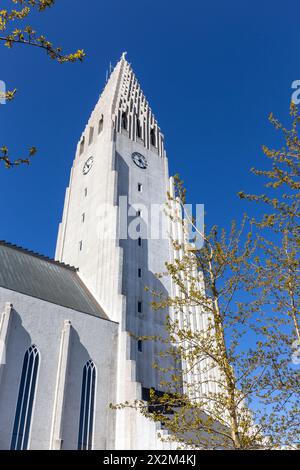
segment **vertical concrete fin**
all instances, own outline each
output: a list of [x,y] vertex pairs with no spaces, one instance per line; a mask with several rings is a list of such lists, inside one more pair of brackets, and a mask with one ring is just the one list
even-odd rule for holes
[[11,320],[11,316],[13,307],[12,303],[7,302],[6,304],[5,302],[4,312],[1,314],[0,319],[0,387],[1,385],[1,381],[4,368],[4,367],[6,363],[6,352],[8,339]]
[[116,86],[115,96],[113,102],[112,112],[115,125],[115,130],[119,133],[126,131],[130,140],[137,141],[146,148],[156,153],[161,157],[165,157],[164,137],[156,119],[130,64],[123,54],[115,69],[118,73],[118,80]]
[[50,450],[60,450],[63,442],[62,433],[63,417],[65,396],[66,382],[68,369],[68,365],[71,331],[71,323],[69,320],[65,320],[63,330],[62,330],[58,364],[57,377],[54,402],[52,424],[50,446]]

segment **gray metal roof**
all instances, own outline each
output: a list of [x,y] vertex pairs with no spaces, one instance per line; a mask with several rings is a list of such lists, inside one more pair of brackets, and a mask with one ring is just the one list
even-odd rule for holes
[[68,308],[99,317],[104,319],[108,319],[98,303],[80,279],[75,268],[55,261],[51,259],[0,240],[0,286],[7,289],[14,291]]

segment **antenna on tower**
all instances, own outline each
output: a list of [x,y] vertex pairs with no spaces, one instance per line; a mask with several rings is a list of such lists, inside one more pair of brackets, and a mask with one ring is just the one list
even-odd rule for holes
[[108,80],[108,70],[106,70],[106,84]]
[[123,52],[122,55],[122,59],[125,60],[126,60],[126,58],[127,52]]

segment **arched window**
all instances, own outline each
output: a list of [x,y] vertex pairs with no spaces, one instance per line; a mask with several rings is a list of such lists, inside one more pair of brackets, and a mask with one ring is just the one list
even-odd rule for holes
[[155,129],[151,129],[150,135],[151,145],[156,146],[156,138]]
[[127,130],[128,126],[128,122],[127,115],[124,111],[122,114],[122,128],[126,130]]
[[83,371],[82,389],[81,396],[80,416],[79,427],[78,446],[78,450],[91,450],[93,443],[94,412],[95,398],[96,376],[96,368],[92,360],[89,360],[85,365]]
[[39,352],[35,345],[32,345],[26,352],[24,358],[20,384],[16,410],[11,445],[11,450],[28,450],[28,445],[31,422],[36,386],[39,363]]

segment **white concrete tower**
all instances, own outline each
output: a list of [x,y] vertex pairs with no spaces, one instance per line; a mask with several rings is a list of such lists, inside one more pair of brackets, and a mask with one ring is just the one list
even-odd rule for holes
[[[151,387],[159,389],[159,378],[152,366],[157,345],[148,341],[141,342],[129,336],[128,331],[140,336],[161,333],[163,321],[162,314],[153,312],[150,305],[151,296],[145,291],[145,287],[161,292],[169,292],[167,281],[159,281],[155,274],[164,271],[166,261],[171,259],[171,251],[166,228],[161,225],[158,233],[158,220],[153,215],[159,205],[165,204],[169,185],[168,166],[164,145],[164,138],[150,107],[124,54],[112,73],[79,141],[66,194],[62,221],[60,225],[55,258],[79,268],[79,274],[86,285],[97,299],[109,318],[120,323],[118,362],[118,400],[140,398],[142,388],[144,392]],[[124,236],[124,223],[127,232],[128,224],[142,230],[137,239]],[[142,210],[140,224],[136,223],[138,209]],[[126,223],[126,211],[130,216]],[[153,218],[150,225],[150,210]]]

